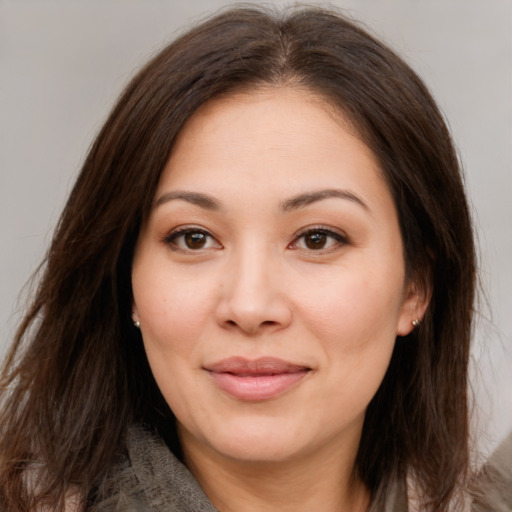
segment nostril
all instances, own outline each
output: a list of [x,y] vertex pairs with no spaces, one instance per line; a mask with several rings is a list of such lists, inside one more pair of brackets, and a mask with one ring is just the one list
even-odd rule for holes
[[[264,321],[259,324],[259,327],[269,326],[268,327],[279,325],[279,322],[268,320],[269,321]],[[224,324],[234,327],[238,327],[239,325],[236,321],[232,320],[227,320]]]

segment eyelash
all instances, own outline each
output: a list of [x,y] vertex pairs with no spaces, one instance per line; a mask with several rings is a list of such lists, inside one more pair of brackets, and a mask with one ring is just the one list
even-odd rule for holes
[[[312,226],[304,229],[296,234],[295,238],[287,247],[293,250],[301,250],[314,253],[324,253],[349,243],[349,239],[345,235],[322,226]],[[174,251],[193,252],[198,252],[212,248],[210,247],[200,247],[195,249],[190,247],[179,247],[178,242],[179,238],[188,235],[198,234],[204,236],[213,241],[220,249],[222,246],[211,233],[203,229],[191,226],[183,226],[173,231],[164,237],[162,241]],[[299,247],[299,241],[304,239],[309,235],[320,235],[335,241],[330,246],[317,248],[305,247]]]

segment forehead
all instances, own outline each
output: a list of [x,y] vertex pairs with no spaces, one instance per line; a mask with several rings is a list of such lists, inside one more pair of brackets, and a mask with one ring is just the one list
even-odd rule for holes
[[304,89],[268,87],[210,100],[194,113],[180,132],[161,178],[158,193],[181,188],[216,194],[233,193],[234,189],[267,196],[300,193],[310,189],[340,187],[357,189],[363,197],[390,195],[373,153],[356,134],[351,124],[337,111],[320,97]]

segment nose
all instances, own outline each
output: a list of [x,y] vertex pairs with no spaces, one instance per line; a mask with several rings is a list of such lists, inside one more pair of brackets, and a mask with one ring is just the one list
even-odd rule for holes
[[264,251],[247,251],[230,263],[230,267],[226,273],[221,286],[221,296],[217,309],[217,322],[224,328],[241,331],[247,335],[255,335],[272,332],[285,328],[290,324],[292,317],[292,309],[282,285],[282,270],[269,254]]

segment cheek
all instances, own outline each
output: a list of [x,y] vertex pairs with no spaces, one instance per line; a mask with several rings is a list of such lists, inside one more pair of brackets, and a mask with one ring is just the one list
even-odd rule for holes
[[146,346],[150,351],[155,349],[170,351],[191,350],[201,331],[212,316],[215,288],[211,283],[184,278],[177,280],[178,272],[160,272],[156,266],[141,273],[136,266],[132,276],[132,282],[134,298],[134,305],[140,320]]
[[317,339],[322,347],[324,361],[330,369],[329,379],[332,396],[344,401],[347,410],[364,408],[378,388],[387,369],[396,339],[396,330],[402,302],[402,281],[400,272],[373,272],[367,269],[364,273],[340,273],[337,279],[324,282],[315,294],[307,293],[303,294],[302,308],[302,318],[310,335]]
[[303,318],[309,323],[313,332],[320,333],[323,338],[339,345],[338,340],[343,340],[343,345],[347,350],[358,349],[363,344],[382,339],[395,339],[397,323],[402,303],[402,279],[400,273],[380,273],[365,269],[362,273],[340,269],[339,273],[331,273],[328,279],[317,279],[312,283],[308,283],[297,293]]
[[182,279],[177,279],[180,273],[168,271],[168,264],[165,272],[161,272],[156,265],[148,266],[134,267],[132,282],[135,307],[140,320],[144,346],[150,367],[160,390],[171,408],[185,417],[192,408],[198,409],[199,405],[193,407],[190,402],[198,385],[198,381],[193,370],[199,368],[201,359],[201,335],[208,330],[205,326],[211,320],[214,288],[207,282],[189,279],[182,275]]

